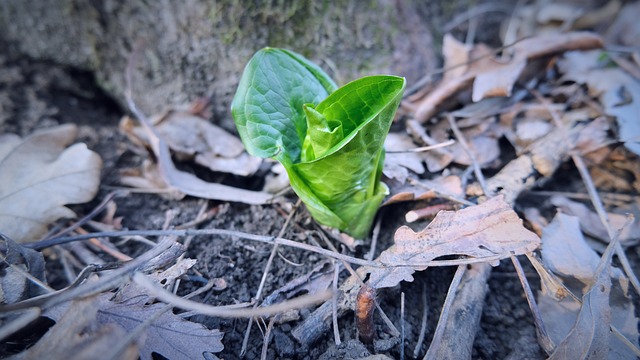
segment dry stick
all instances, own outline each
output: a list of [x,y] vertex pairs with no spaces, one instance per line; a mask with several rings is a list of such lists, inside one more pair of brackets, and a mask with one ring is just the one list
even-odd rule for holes
[[[586,187],[592,203],[602,223],[605,226],[611,242],[615,237],[615,231],[611,225],[606,211],[595,186],[592,180],[586,165],[581,157],[573,151],[571,157],[579,172]],[[638,294],[640,294],[640,283],[632,269],[621,245],[617,242],[615,248],[615,252],[621,263],[625,272]],[[567,132],[557,112],[553,109],[548,100],[544,98],[535,90],[530,91],[547,109],[551,115],[555,125],[563,132],[566,142],[568,138]]]
[[0,341],[1,341],[15,333],[24,328],[35,320],[40,316],[41,312],[40,308],[36,307],[27,308],[25,312],[7,323],[4,323],[0,329]]
[[489,189],[487,185],[476,157],[473,149],[472,149],[457,125],[454,116],[447,112],[446,116],[451,128],[460,144],[471,159],[474,172],[476,179],[479,183],[485,195],[489,198],[495,196]]
[[449,317],[449,313],[456,296],[457,289],[466,270],[466,265],[459,265],[451,282],[439,318],[438,324],[432,339],[431,345],[427,351],[423,359],[437,359],[436,354],[440,353],[440,348],[443,343],[443,337]]
[[176,307],[197,312],[201,314],[206,315],[224,318],[249,318],[254,317],[269,316],[284,312],[293,309],[298,309],[310,306],[329,299],[333,296],[331,291],[326,291],[321,293],[310,295],[304,295],[291,300],[264,307],[242,309],[232,308],[221,306],[212,306],[188,300],[173,294],[158,286],[142,273],[134,273],[133,278],[134,282],[147,290],[150,295],[155,297]]
[[63,290],[50,294],[33,298],[17,303],[0,305],[0,312],[13,311],[29,307],[40,306],[43,308],[48,308],[67,301],[81,298],[85,298],[114,288],[126,281],[130,273],[134,272],[141,268],[148,262],[154,258],[162,254],[170,248],[174,242],[168,238],[164,238],[156,246],[119,268],[114,270],[97,281],[89,283],[84,283],[74,287],[69,287]]
[[423,282],[423,314],[422,318],[420,331],[418,339],[413,354],[413,358],[418,358],[418,356],[422,347],[422,344],[426,335],[427,324],[428,316],[428,306],[427,285]]
[[404,360],[405,354],[405,347],[404,345],[405,341],[405,318],[404,320],[405,314],[405,293],[401,291],[401,339],[400,360]]
[[[277,253],[279,245],[275,244],[273,247],[264,270],[256,295],[254,298],[255,302],[254,309],[258,307],[262,296],[262,292],[264,288],[268,274],[270,270],[274,258]],[[245,333],[240,354],[240,358],[245,355],[254,318],[250,318]],[[300,204],[301,200],[299,199],[287,217],[277,237],[281,238],[284,234],[292,218]],[[268,345],[267,338],[263,342],[263,348]]]
[[273,327],[275,322],[280,316],[280,314],[278,314],[272,317],[271,317],[265,331],[263,345],[261,353],[261,360],[266,360],[268,351],[268,343],[269,343]]
[[388,154],[407,153],[417,153],[424,152],[445,147],[450,146],[456,143],[456,141],[452,139],[447,141],[433,145],[420,147],[415,148],[406,150],[386,150],[387,155]]
[[384,209],[381,209],[378,220],[376,222],[375,226],[373,230],[371,243],[369,252],[363,257],[367,260],[372,261],[374,258],[381,227],[381,222],[383,215]]
[[[359,265],[366,265],[376,267],[380,267],[380,263],[365,260],[345,255],[318,247],[283,238],[270,236],[257,235],[238,231],[222,229],[170,229],[168,230],[138,230],[99,232],[60,238],[55,238],[44,241],[33,243],[21,244],[25,247],[40,250],[55,245],[76,241],[84,240],[96,237],[116,237],[139,236],[187,236],[210,235],[218,235],[234,237],[270,244],[277,244],[317,253],[321,255]],[[448,266],[450,262],[443,262],[444,266]]]
[[[596,210],[602,223],[606,228],[611,242],[615,237],[615,231],[612,227],[608,218],[606,211],[600,198],[586,166],[580,156],[572,154],[572,158],[582,177],[588,192],[590,194],[592,203]],[[634,272],[619,241],[615,245],[615,252],[626,274],[630,280],[636,291],[636,293],[640,295],[640,283]]]
[[68,227],[47,238],[61,237],[69,233],[83,225],[88,222],[101,212],[108,204],[113,198],[123,196],[129,192],[125,190],[117,190],[111,192],[105,196],[101,203],[94,208],[91,212]]
[[529,306],[532,311],[538,339],[540,345],[547,354],[551,355],[556,345],[548,334],[534,296],[523,269],[517,257],[512,255],[510,258],[515,268],[526,296]]
[[340,269],[340,265],[335,261],[333,261],[334,265],[334,276],[332,284],[332,289],[334,293],[332,300],[333,311],[332,312],[332,321],[333,329],[334,341],[337,346],[341,345],[341,342],[338,325],[337,306],[338,287],[337,282],[338,284]]

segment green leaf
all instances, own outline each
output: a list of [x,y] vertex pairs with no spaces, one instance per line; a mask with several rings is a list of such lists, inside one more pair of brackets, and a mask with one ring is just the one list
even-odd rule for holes
[[232,114],[241,138],[248,152],[252,155],[262,157],[286,156],[292,161],[300,161],[302,144],[307,132],[307,126],[303,108],[304,103],[317,104],[337,88],[332,79],[317,66],[298,54],[287,50],[272,48],[264,48],[255,54],[246,66],[231,106]]
[[[315,219],[320,223],[338,228],[357,238],[361,238],[367,235],[377,210],[388,190],[380,180],[384,157],[383,144],[402,96],[405,84],[404,78],[392,76],[371,76],[354,81],[342,87],[330,95],[314,109],[326,121],[319,126],[338,122],[345,137],[333,145],[325,143],[326,138],[309,136],[305,138],[305,146],[316,148],[331,147],[322,153],[316,153],[316,158],[302,162],[289,164],[283,162],[288,172],[292,187],[304,202]],[[318,122],[308,118],[309,129],[307,134],[324,130],[310,128]]]
[[389,189],[380,180],[384,158],[383,144],[404,91],[405,79],[393,76],[369,76],[352,82],[336,90],[336,85],[321,69],[299,55],[283,49],[265,48],[253,56],[245,70],[232,104],[232,113],[241,137],[249,153],[258,156],[275,158],[283,164],[289,175],[291,186],[306,205],[312,215],[319,223],[337,228],[357,238],[362,238],[367,235],[379,206]]

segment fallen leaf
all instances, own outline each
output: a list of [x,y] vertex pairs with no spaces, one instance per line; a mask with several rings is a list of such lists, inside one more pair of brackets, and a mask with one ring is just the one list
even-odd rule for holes
[[384,201],[383,206],[395,203],[407,201],[423,200],[435,198],[444,195],[461,198],[465,195],[462,189],[462,182],[459,176],[451,175],[449,176],[441,176],[432,180],[412,180],[409,184],[405,184],[397,187],[391,187],[391,195]]
[[[203,352],[220,352],[223,348],[221,341],[223,333],[216,329],[210,330],[201,324],[188,321],[175,314],[162,303],[146,304],[149,299],[146,295],[139,294],[117,303],[110,300],[113,294],[105,293],[98,296],[97,303],[97,313],[88,323],[99,327],[116,325],[128,333],[132,331],[139,325],[159,312],[164,312],[147,327],[138,340],[139,355],[142,360],[152,360],[152,353],[157,353],[169,359],[195,359],[202,358]],[[68,307],[68,302],[46,312],[45,316],[50,317],[57,322]]]
[[[179,160],[191,160],[214,171],[244,176],[254,175],[262,163],[262,159],[248,155],[240,139],[201,117],[193,114],[189,111],[177,110],[169,110],[150,119],[154,128],[175,154]],[[134,143],[144,146],[148,146],[150,140],[146,130],[143,126],[137,124],[126,116],[120,123],[120,128]]]
[[592,33],[586,32],[572,32],[563,34],[546,34],[524,39],[513,46],[514,57],[508,61],[501,61],[490,56],[493,50],[486,46],[481,44],[476,45],[471,49],[469,59],[478,59],[471,64],[463,75],[439,83],[433,91],[423,99],[418,101],[414,116],[418,121],[425,122],[433,116],[441,103],[452,95],[473,82],[473,92],[472,97],[474,101],[478,101],[488,96],[510,96],[513,86],[526,64],[527,60],[554,53],[570,50],[599,48],[603,46],[602,38]]
[[385,150],[387,151],[384,163],[383,174],[390,179],[394,179],[403,184],[409,175],[408,169],[417,174],[422,174],[425,170],[422,157],[419,153],[411,152],[403,152],[417,147],[409,136],[397,133],[389,133],[385,141]]
[[16,267],[29,274],[43,283],[47,284],[45,273],[45,261],[42,253],[25,247],[18,244],[11,239],[4,237],[0,232],[0,247],[3,251],[2,256],[3,258],[0,264],[0,271],[3,275],[0,279],[0,303],[5,304],[11,304],[46,293],[43,289],[24,276],[23,272],[19,271]]
[[216,183],[207,182],[190,173],[184,171],[178,170],[173,162],[168,145],[158,134],[157,130],[151,127],[151,125],[142,122],[146,138],[157,160],[158,170],[163,182],[167,186],[162,189],[174,193],[179,193],[202,198],[225,201],[231,201],[257,205],[264,204],[271,200],[272,195],[261,191],[252,191]]
[[[592,284],[596,269],[600,259],[596,252],[587,244],[580,230],[580,224],[578,218],[573,216],[567,215],[562,213],[558,213],[550,224],[544,228],[542,238],[542,255],[543,261],[550,270],[555,274],[565,278],[570,277],[580,281],[583,285],[588,287]],[[625,290],[628,286],[628,281],[622,272],[618,268],[612,273],[619,281]]]
[[77,126],[68,124],[53,128],[39,131],[22,140],[14,135],[0,135],[0,142],[0,221],[0,228],[3,233],[17,242],[26,242],[35,241],[46,232],[49,224],[61,218],[74,218],[75,213],[63,205],[84,203],[92,199],[98,190],[102,161],[98,154],[88,149],[85,144],[80,143],[69,146],[77,136]]
[[640,14],[640,3],[636,2],[629,2],[617,13],[618,15],[614,22],[607,30],[605,37],[608,44],[614,45],[614,44],[632,47],[636,47],[640,45],[640,25],[637,14]]
[[[547,269],[553,271],[548,275],[554,278],[557,274],[564,284],[582,297],[582,305],[569,296],[558,297],[544,287],[538,296],[539,308],[549,334],[557,346],[553,358],[574,358],[576,354],[596,351],[617,359],[635,359],[635,355],[615,336],[609,336],[609,324],[613,325],[633,343],[637,343],[638,335],[638,319],[634,316],[635,311],[633,303],[627,294],[628,280],[621,271],[608,263],[606,272],[598,269],[602,261],[595,251],[588,246],[581,233],[578,218],[559,213],[543,231],[542,242],[542,257]],[[617,279],[616,283],[612,287],[611,278]]]
[[128,347],[120,354],[114,354],[114,349],[118,348],[127,334],[124,328],[115,323],[97,323],[96,319],[100,301],[93,297],[71,302],[64,308],[60,307],[56,316],[56,323],[35,345],[11,358],[15,360],[30,359],[58,359],[91,360],[97,357],[104,358],[117,355],[119,359],[129,359],[133,360],[138,358],[138,352],[135,344]]
[[425,229],[419,232],[415,232],[406,226],[399,227],[394,236],[394,245],[382,252],[377,261],[388,266],[388,268],[370,268],[370,285],[376,288],[394,287],[401,281],[413,281],[412,274],[416,271],[421,271],[427,268],[429,263],[440,256],[461,255],[474,262],[483,261],[496,261],[500,259],[533,251],[539,246],[540,240],[536,235],[523,227],[522,221],[500,195],[479,205],[473,206],[457,211],[441,211]]
[[619,128],[618,135],[619,140],[623,142],[628,149],[640,155],[640,122],[637,121],[637,117],[640,112],[640,81],[629,75],[624,69],[616,67],[608,67],[606,62],[601,59],[602,51],[592,51],[584,52],[573,51],[565,53],[562,59],[558,61],[558,66],[565,80],[571,80],[581,84],[587,84],[590,94],[598,97],[604,108],[604,112],[608,115],[616,117]]
[[[598,239],[606,243],[609,243],[610,238],[598,215],[584,204],[569,200],[568,198],[560,196],[554,196],[550,198],[550,202],[561,210],[565,214],[574,216],[579,219],[580,227],[585,233]],[[637,221],[631,225],[622,229],[619,240],[622,245],[630,245],[635,243],[640,237],[640,225]],[[626,221],[626,216],[620,214],[608,213],[608,217],[611,225],[614,229],[618,229],[622,228]]]

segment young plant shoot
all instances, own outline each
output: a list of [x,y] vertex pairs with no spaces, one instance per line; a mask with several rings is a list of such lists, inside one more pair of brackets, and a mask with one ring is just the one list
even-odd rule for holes
[[332,79],[321,69],[299,54],[284,49],[264,48],[255,54],[246,66],[231,106],[234,120],[241,138],[248,152],[254,156],[274,158],[283,164],[288,174],[291,186],[305,204],[313,217],[321,224],[337,228],[356,238],[363,238],[367,236],[378,208],[388,191],[387,186],[380,181],[384,158],[383,144],[403,94],[405,78],[384,75],[363,77],[338,88]]

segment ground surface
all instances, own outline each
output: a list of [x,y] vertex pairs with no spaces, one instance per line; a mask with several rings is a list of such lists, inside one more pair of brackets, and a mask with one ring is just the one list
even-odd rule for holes
[[[119,169],[139,163],[141,158],[129,150],[130,146],[125,136],[119,133],[117,125],[124,111],[98,89],[90,75],[44,63],[33,62],[27,59],[13,59],[0,57],[0,67],[3,77],[12,80],[0,85],[0,99],[5,117],[0,123],[0,133],[10,132],[25,136],[35,129],[65,123],[74,123],[80,126],[80,140],[100,154],[105,163],[99,200],[115,187],[120,187],[118,173]],[[481,328],[474,345],[474,358],[504,358],[512,352],[534,358],[543,357],[535,338],[535,331],[523,293],[515,274],[509,265],[495,267],[490,283]],[[206,295],[206,301],[212,305],[249,301],[257,290],[271,246],[237,240],[230,242],[196,238],[190,246],[187,255],[198,260],[196,267],[206,278],[224,278],[228,285],[227,290]],[[429,309],[427,334],[432,333],[451,278],[454,270],[446,268],[429,270],[419,275],[414,283],[379,293],[380,304],[395,324],[400,324],[399,298],[402,291],[406,293],[406,352],[412,352],[419,332],[423,309],[422,292],[427,291]],[[132,193],[117,200],[117,216],[123,216],[123,226],[130,229],[157,229],[163,225],[166,210],[175,211],[175,224],[192,220],[204,201],[190,198],[179,201],[164,200],[156,195]],[[284,324],[276,327],[270,349],[270,357],[287,358],[314,358],[359,357],[369,351],[358,342],[353,314],[340,319],[344,346],[336,349],[330,332],[312,349],[300,348],[289,334],[293,324]],[[212,220],[201,226],[237,230],[255,234],[277,235],[286,218],[275,206],[254,206],[209,202],[210,207],[219,207],[219,212]],[[298,268],[277,257],[265,289],[266,295],[322,262],[323,258],[283,247],[282,255],[292,262],[305,264]],[[193,320],[223,331],[225,349],[219,356],[226,359],[237,359],[247,320],[225,320],[196,316]],[[407,209],[396,206],[386,209],[378,249],[389,247],[392,235]],[[260,331],[254,325],[246,358],[258,358],[263,341]],[[294,239],[302,235],[301,227],[309,227],[307,212],[302,212],[293,220],[300,225],[290,227],[283,237]],[[53,287],[63,287],[61,268],[50,261],[48,277]],[[89,211],[96,202],[74,208],[80,213]],[[398,358],[400,349],[396,345],[387,354]],[[380,332],[384,335],[384,325],[376,318]],[[368,250],[366,246],[359,250],[359,255]]]
[[[80,126],[80,140],[99,153],[104,162],[100,192],[92,203],[73,207],[80,215],[87,214],[108,192],[120,187],[119,171],[124,168],[139,165],[144,159],[133,150],[130,141],[118,131],[118,122],[126,112],[97,87],[90,74],[22,58],[11,58],[0,55],[0,78],[8,80],[0,83],[0,133],[12,132],[24,137],[36,129],[71,122]],[[545,357],[538,344],[531,314],[518,279],[510,263],[504,262],[492,270],[480,328],[474,343],[473,358],[490,359],[536,359]],[[206,201],[188,197],[179,201],[166,200],[154,194],[131,193],[115,200],[123,227],[131,229],[160,229],[165,221],[167,211],[173,211],[173,225],[192,221],[202,206],[215,210],[215,216],[199,227],[227,229],[262,235],[277,235],[285,222],[288,210],[278,205],[254,206]],[[237,239],[221,240],[200,237],[193,239],[186,254],[198,261],[195,267],[205,278],[223,278],[228,285],[225,290],[208,292],[196,299],[214,305],[224,305],[248,301],[256,294],[272,246]],[[434,331],[454,268],[435,268],[416,274],[416,281],[379,292],[380,305],[396,326],[400,326],[400,294],[404,291],[406,298],[405,329],[406,333],[405,350],[409,358],[415,347],[424,310],[422,294],[426,293],[428,313],[427,343],[422,345],[421,358]],[[339,320],[343,346],[335,347],[332,333],[327,334],[311,348],[303,348],[289,334],[297,322],[275,325],[267,358],[361,358],[371,352],[357,340],[354,315],[350,313]],[[290,262],[276,256],[264,290],[268,294],[325,261],[321,256],[283,247],[280,254]],[[218,356],[225,359],[238,358],[248,320],[227,320],[195,315],[191,320],[222,331],[224,349]],[[411,203],[384,208],[377,253],[390,246],[394,230],[402,223],[406,211],[420,204]],[[290,239],[306,240],[313,227],[305,210],[297,212],[283,237]],[[577,176],[576,170],[567,164],[560,170],[563,174],[544,184],[544,190],[570,191]],[[253,189],[259,188],[263,180],[259,177],[240,179],[227,175],[207,173],[205,169],[190,169],[202,176]],[[48,281],[57,289],[66,285],[61,266],[52,257],[48,261]],[[261,329],[254,325],[245,359],[259,358],[263,342]],[[515,207],[524,202],[536,206],[544,213],[551,208],[542,197],[521,198]],[[17,345],[0,347],[3,352],[18,352],[30,343],[14,340]],[[387,329],[380,319],[376,317],[378,338],[388,338]],[[400,357],[400,347],[396,345],[383,353],[395,358]],[[126,252],[134,256],[142,251],[135,244],[125,245]],[[537,274],[525,264],[529,280],[537,287]],[[360,257],[369,250],[366,245],[359,248],[354,255]],[[423,228],[426,222],[411,225],[416,229]],[[632,260],[637,268],[638,258],[632,254]],[[288,199],[292,204],[297,199],[290,194]],[[191,291],[188,284],[182,291]]]

